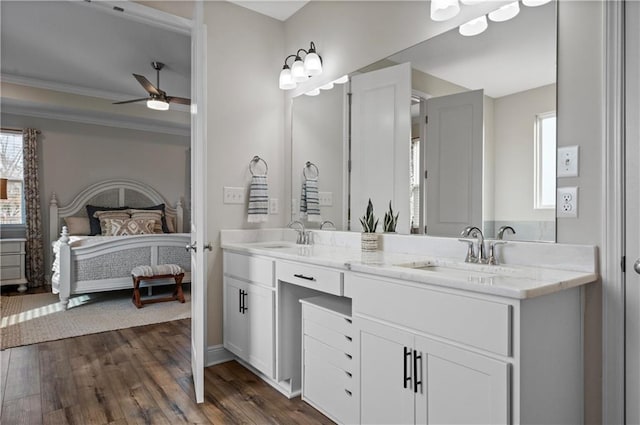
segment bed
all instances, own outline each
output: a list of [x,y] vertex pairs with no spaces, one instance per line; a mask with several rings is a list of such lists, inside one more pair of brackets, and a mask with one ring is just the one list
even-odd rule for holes
[[[179,200],[173,208],[158,191],[141,182],[120,179],[100,182],[83,189],[67,206],[60,206],[54,192],[50,204],[50,236],[53,251],[52,280],[52,292],[58,294],[64,309],[68,308],[70,295],[132,288],[131,270],[137,265],[179,264],[185,271],[184,282],[190,282],[191,258],[185,246],[190,244],[190,235],[183,232],[183,209]],[[158,210],[163,205],[164,216],[160,233],[140,234],[119,236],[101,235],[90,236],[84,223],[88,223],[87,206],[99,206],[103,208],[118,209],[125,211]],[[170,279],[145,282],[141,286],[149,286],[172,284]],[[168,230],[173,232],[165,234],[162,230]]]

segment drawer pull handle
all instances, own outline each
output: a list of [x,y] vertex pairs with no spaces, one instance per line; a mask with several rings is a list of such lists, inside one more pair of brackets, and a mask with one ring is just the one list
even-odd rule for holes
[[311,281],[316,281],[316,279],[312,276],[306,276],[302,274],[294,274],[294,277]]
[[350,359],[352,359],[352,355],[345,353],[345,356]]
[[352,377],[352,373],[345,371],[345,374],[349,377],[351,378]]
[[408,388],[408,383],[412,382],[411,381],[411,377],[409,374],[409,366],[407,362],[408,357],[410,362],[411,354],[411,349],[405,346],[403,350],[403,360],[404,368],[403,384],[405,389]]
[[345,335],[345,337],[347,340],[351,342],[353,339],[352,337],[348,336]]
[[352,319],[346,318],[343,319],[349,323],[352,323]]
[[352,396],[352,392],[346,389],[345,388],[345,393],[349,396],[351,397]]

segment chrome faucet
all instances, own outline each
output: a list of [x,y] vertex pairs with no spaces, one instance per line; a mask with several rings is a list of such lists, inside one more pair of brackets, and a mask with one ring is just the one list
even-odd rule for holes
[[476,257],[474,253],[472,242],[466,239],[461,239],[461,241],[469,242],[469,249],[465,258],[465,262],[470,262],[487,263],[487,259],[484,241],[484,237],[481,230],[477,227],[473,226],[467,226],[461,233],[462,238],[466,238],[470,237],[472,238],[476,238],[477,241],[478,253]]
[[[297,236],[296,243],[306,245],[310,244],[310,232],[306,231],[303,222],[296,220],[289,223],[287,227],[292,229],[297,232]],[[300,229],[293,228],[297,223],[300,227]]]
[[498,239],[501,240],[503,239],[504,233],[508,231],[515,235],[516,233],[513,227],[509,226],[501,226],[499,229],[497,236]]

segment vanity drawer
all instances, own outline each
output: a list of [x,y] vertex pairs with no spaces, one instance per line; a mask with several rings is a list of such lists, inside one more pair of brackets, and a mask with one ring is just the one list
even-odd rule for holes
[[303,346],[304,356],[310,355],[324,359],[328,363],[340,369],[344,372],[344,379],[346,379],[350,382],[349,388],[356,387],[353,383],[353,375],[355,371],[355,361],[352,354],[346,353],[342,350],[330,346],[309,335],[304,335]]
[[224,254],[224,274],[247,281],[261,284],[269,286],[274,286],[273,271],[273,260],[225,251]]
[[351,318],[336,313],[332,313],[320,308],[315,307],[308,304],[304,304],[302,309],[304,321],[310,321],[330,329],[336,332],[352,337],[354,332]]
[[344,381],[344,372],[338,368],[328,363],[321,358],[313,355],[306,355],[304,362],[304,371],[303,398],[318,408],[330,417],[340,423],[349,424],[358,423],[358,396],[355,389],[345,388]]
[[326,293],[341,296],[343,295],[343,273],[337,270],[301,263],[296,263],[284,261],[278,261],[276,265],[276,279],[285,282],[305,287]]
[[413,329],[419,332],[444,338],[502,355],[511,356],[512,315],[512,306],[508,304],[456,294],[402,284],[361,275],[349,275],[349,284],[353,289],[353,312]]
[[311,321],[304,321],[303,326],[303,332],[305,335],[309,335],[331,347],[338,349],[348,355],[353,356],[354,348],[353,336],[343,333],[337,332],[326,327]]

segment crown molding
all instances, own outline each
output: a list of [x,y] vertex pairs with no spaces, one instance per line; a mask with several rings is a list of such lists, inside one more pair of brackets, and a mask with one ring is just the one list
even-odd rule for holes
[[135,130],[180,136],[186,137],[190,136],[190,124],[174,123],[161,120],[109,113],[99,111],[44,104],[13,99],[7,99],[3,98],[1,106],[2,112],[12,114],[74,122]]

